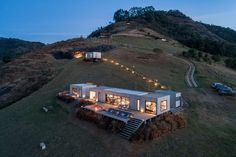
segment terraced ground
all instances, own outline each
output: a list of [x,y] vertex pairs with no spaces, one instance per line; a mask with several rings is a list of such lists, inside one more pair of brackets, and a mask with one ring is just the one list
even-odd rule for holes
[[[104,54],[106,58],[111,58],[129,66],[135,66],[135,69],[147,75],[158,79],[161,83],[165,84],[172,89],[181,91],[188,104],[185,108],[185,114],[187,123],[187,127],[152,141],[148,141],[141,143],[131,143],[119,137],[104,130],[98,128],[93,124],[83,121],[77,119],[58,104],[55,96],[58,92],[68,88],[70,83],[87,82],[92,82],[104,85],[126,88],[144,90],[154,90],[154,88],[142,80],[119,68],[108,63],[86,63],[80,60],[75,59],[71,60],[53,60],[61,69],[58,75],[51,81],[40,89],[29,96],[0,111],[0,156],[20,156],[18,157],[45,156],[55,157],[64,156],[160,156],[209,156],[220,157],[224,156],[229,157],[235,155],[236,139],[236,99],[229,97],[221,97],[209,88],[210,81],[220,81],[215,73],[209,71],[214,70],[214,66],[205,67],[203,63],[197,63],[196,77],[200,84],[200,88],[194,89],[189,89],[185,82],[185,77],[188,67],[183,61],[178,59],[176,55],[184,48],[171,45],[151,39],[122,36],[107,42],[118,43],[122,46]],[[224,70],[224,68],[217,68],[217,71],[232,78],[225,80],[231,84],[236,85],[234,81],[236,78],[235,72]],[[52,105],[55,109],[51,112],[45,113],[40,110],[44,105]],[[39,149],[39,143],[43,141],[47,144],[47,148],[44,152]],[[158,53],[152,52],[153,48],[160,48],[164,52]]]

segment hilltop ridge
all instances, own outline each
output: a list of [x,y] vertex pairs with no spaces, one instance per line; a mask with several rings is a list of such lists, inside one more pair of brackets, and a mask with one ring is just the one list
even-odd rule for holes
[[[159,33],[174,39],[187,46],[191,48],[194,48],[211,54],[225,56],[236,56],[236,31],[231,29],[213,25],[206,24],[192,20],[192,19],[178,10],[174,10],[164,11],[156,10],[150,6],[144,8],[134,7],[129,10],[125,10],[121,9],[117,10],[114,15],[114,23],[107,25],[109,26],[102,27],[95,31],[90,34],[89,37],[98,37],[102,33],[109,33],[113,34],[121,32],[127,29],[132,29],[132,27],[137,29],[141,29],[146,27],[151,29]],[[137,23],[134,25],[126,25],[133,22]]]

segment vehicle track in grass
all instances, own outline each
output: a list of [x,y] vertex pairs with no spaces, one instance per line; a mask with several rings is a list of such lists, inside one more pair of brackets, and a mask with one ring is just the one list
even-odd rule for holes
[[188,66],[188,71],[187,71],[185,76],[185,80],[187,84],[190,88],[196,88],[198,87],[198,83],[197,85],[196,81],[194,77],[194,74],[196,69],[195,65],[190,61],[180,58],[181,60],[187,64],[188,64],[189,68]]

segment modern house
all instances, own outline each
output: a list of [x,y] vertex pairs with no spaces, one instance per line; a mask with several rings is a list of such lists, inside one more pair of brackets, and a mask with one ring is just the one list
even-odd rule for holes
[[98,61],[102,59],[102,57],[101,52],[85,52],[84,57],[85,60],[90,61]]
[[102,86],[98,86],[90,84],[71,84],[70,87],[70,93],[75,95],[79,98],[84,98],[103,104],[108,104],[114,106],[118,106],[127,109],[140,112],[143,113],[147,113],[153,115],[160,115],[173,109],[181,107],[183,103],[182,101],[181,94],[180,92],[158,90],[154,92],[148,92],[132,90]]

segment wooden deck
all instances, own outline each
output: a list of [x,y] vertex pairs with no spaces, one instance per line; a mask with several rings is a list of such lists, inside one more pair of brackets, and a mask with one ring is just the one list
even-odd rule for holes
[[[91,110],[98,113],[99,114],[101,114],[108,117],[122,121],[126,123],[128,122],[129,118],[123,118],[119,116],[114,115],[107,112],[108,109],[111,108],[116,109],[122,111],[128,112],[133,114],[133,118],[135,118],[143,121],[147,121],[157,116],[155,115],[146,113],[142,113],[138,111],[132,110],[131,109],[125,110],[118,109],[118,106],[102,103],[98,103],[94,105],[85,106],[84,108],[89,109],[87,110]],[[100,110],[95,110],[93,107],[96,105],[99,105],[104,109]]]

